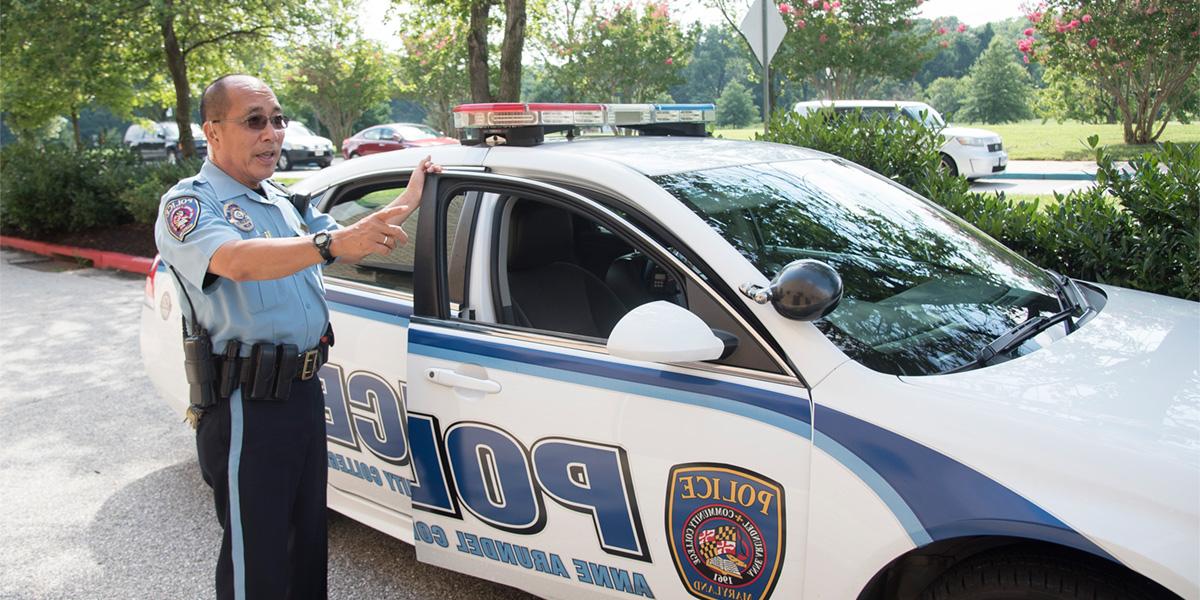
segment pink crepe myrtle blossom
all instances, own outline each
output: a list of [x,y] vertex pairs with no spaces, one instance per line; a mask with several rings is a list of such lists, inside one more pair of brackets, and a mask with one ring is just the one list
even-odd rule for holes
[[1087,42],[1088,46],[1092,48],[1093,49],[1097,48],[1099,41],[1097,38],[1093,37]]
[[966,31],[967,29],[967,25],[963,24],[959,24],[956,30],[958,33],[962,33]]
[[1023,55],[1022,57],[1025,64],[1029,64],[1030,62],[1029,56],[1027,55]]
[[796,22],[796,27],[799,29],[803,29],[807,26],[805,20],[801,19],[797,19]]
[[1030,27],[1028,28],[1027,28],[1023,31],[1024,35],[1028,37],[1032,37],[1033,36],[1035,31],[1034,28]]
[[818,39],[819,43],[824,43],[828,41],[828,37],[825,33],[821,33]]
[[669,57],[664,61],[666,65],[673,65],[673,58],[671,57]]
[[1075,29],[1079,27],[1080,25],[1080,21],[1076,19],[1072,19],[1068,25],[1068,29]]
[[822,2],[822,9],[825,11],[830,11],[831,9],[831,5],[829,2],[825,1],[826,2]]
[[1090,23],[1092,20],[1092,16],[1089,14],[1084,14],[1081,18],[1082,22],[1085,23]]
[[1018,50],[1024,54],[1028,54],[1032,51],[1035,40],[1032,38],[1024,38],[1017,41]]
[[937,31],[938,35],[944,35],[947,33],[947,29],[944,27],[939,27]]
[[841,4],[840,0],[835,0],[829,5],[835,10],[839,8],[840,8]]
[[778,6],[780,14],[789,15],[796,10],[790,5],[786,3],[782,3]]
[[943,40],[939,42],[940,47],[944,48],[948,48],[949,44],[949,42],[945,40]]
[[1039,23],[1043,17],[1043,13],[1035,11],[1026,16],[1030,22],[1035,23]]

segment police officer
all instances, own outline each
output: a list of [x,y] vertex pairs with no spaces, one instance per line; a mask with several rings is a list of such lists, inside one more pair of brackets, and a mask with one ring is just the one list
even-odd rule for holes
[[288,121],[271,89],[255,77],[229,74],[206,87],[200,109],[209,154],[198,175],[181,181],[163,196],[155,229],[157,247],[185,296],[191,327],[185,327],[188,378],[192,388],[191,418],[197,419],[197,452],[204,479],[214,490],[216,513],[223,532],[216,572],[217,598],[325,598],[327,554],[326,514],[326,443],[323,393],[316,373],[331,341],[320,266],[336,261],[356,262],[370,254],[387,254],[407,239],[400,225],[418,205],[426,173],[441,171],[426,158],[419,164],[403,194],[385,208],[345,228],[305,203],[292,203],[286,193],[271,181]]

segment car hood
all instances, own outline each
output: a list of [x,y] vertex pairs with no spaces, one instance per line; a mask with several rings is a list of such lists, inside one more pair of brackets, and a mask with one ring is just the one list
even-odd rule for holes
[[289,135],[285,137],[284,143],[296,145],[302,144],[308,146],[313,146],[332,145],[331,139],[319,136],[301,135]]
[[404,142],[410,147],[424,147],[444,145],[451,145],[460,143],[457,139],[445,137],[439,137],[435,138],[432,138],[420,140],[411,140]]
[[900,378],[911,385],[931,388],[932,392],[984,400],[1016,413],[1025,413],[1044,423],[1053,421],[1081,426],[1110,444],[1169,456],[1197,468],[1200,464],[1200,303],[1125,289],[1102,286],[1109,299],[1104,309],[1075,332],[1057,340],[1030,354],[990,367],[952,375]]
[[991,137],[999,139],[1000,135],[993,131],[983,129],[975,128],[951,126],[947,126],[941,130],[942,135],[947,138],[956,137]]

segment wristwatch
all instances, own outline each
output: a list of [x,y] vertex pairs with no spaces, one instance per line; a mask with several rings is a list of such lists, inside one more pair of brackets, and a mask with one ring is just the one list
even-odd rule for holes
[[325,260],[325,264],[329,265],[336,261],[336,257],[331,253],[330,248],[332,240],[332,236],[326,232],[319,232],[312,237],[313,243],[323,259]]

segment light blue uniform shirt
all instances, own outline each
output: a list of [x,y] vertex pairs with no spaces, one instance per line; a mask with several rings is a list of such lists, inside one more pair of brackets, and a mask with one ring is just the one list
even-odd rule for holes
[[[268,237],[275,238],[299,236],[337,228],[334,219],[309,206],[301,216],[292,205],[287,194],[265,181],[261,186],[266,198],[230,177],[210,161],[206,159],[199,174],[180,181],[163,196],[155,229],[156,245],[165,263],[176,270],[195,311],[199,323],[209,331],[215,353],[222,353],[228,340],[243,341],[242,356],[249,356],[249,345],[258,342],[295,345],[302,351],[316,346],[325,331],[328,320],[320,265],[311,266],[289,276],[273,280],[237,282],[213,275],[208,286],[204,285],[211,257],[220,246],[231,241]],[[187,300],[182,299],[184,316],[189,315]]]

